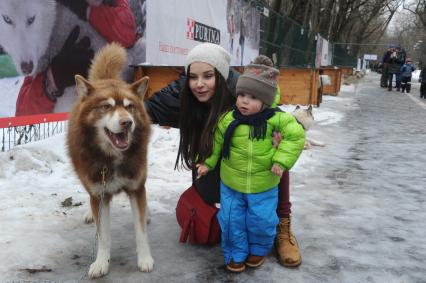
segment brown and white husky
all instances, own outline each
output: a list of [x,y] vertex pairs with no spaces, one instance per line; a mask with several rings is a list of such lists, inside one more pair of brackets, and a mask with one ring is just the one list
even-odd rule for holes
[[74,169],[90,197],[91,215],[85,217],[87,222],[93,217],[96,222],[97,228],[98,246],[96,260],[91,264],[88,274],[90,278],[96,278],[107,274],[109,269],[111,241],[110,230],[110,202],[114,194],[124,191],[129,197],[134,219],[137,251],[137,265],[141,271],[150,272],[153,268],[154,261],[151,255],[147,234],[147,206],[145,184],[147,176],[147,150],[150,133],[150,121],[143,104],[143,97],[147,89],[148,77],[144,77],[130,85],[122,80],[121,73],[127,63],[126,50],[115,43],[106,46],[97,53],[90,68],[88,80],[77,74],[76,78],[76,89],[79,97],[70,114],[69,126],[67,139],[68,149]]

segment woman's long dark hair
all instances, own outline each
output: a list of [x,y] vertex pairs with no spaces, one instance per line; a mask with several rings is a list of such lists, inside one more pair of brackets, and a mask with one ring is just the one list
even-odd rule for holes
[[180,95],[180,113],[179,117],[180,139],[178,154],[175,165],[175,170],[181,164],[183,168],[190,169],[194,169],[195,163],[202,162],[212,154],[213,144],[214,131],[221,116],[233,107],[235,100],[228,88],[225,80],[221,74],[215,69],[215,89],[214,94],[208,102],[199,102],[197,98],[193,95],[189,87],[190,71],[190,66],[188,66],[186,82],[183,90]]

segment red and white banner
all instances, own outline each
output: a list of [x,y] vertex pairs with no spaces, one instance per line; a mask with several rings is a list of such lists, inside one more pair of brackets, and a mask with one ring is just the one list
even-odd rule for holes
[[196,45],[202,42],[209,42],[221,45],[231,54],[231,65],[236,66],[246,65],[259,54],[259,38],[260,16],[254,7],[250,6],[249,2],[241,0],[182,0],[178,1],[162,0],[147,0],[146,37],[146,64],[157,65],[180,66],[184,64],[187,53]]

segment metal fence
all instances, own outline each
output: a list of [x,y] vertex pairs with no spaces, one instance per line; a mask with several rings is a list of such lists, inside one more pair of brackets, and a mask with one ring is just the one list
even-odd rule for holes
[[[257,0],[252,0],[251,5],[255,6],[261,15],[260,22],[260,53],[274,59],[278,67],[294,67],[313,68],[315,65],[316,51],[316,34],[312,33],[301,25],[286,15],[275,12],[268,6]],[[351,55],[345,49],[336,46],[336,52],[333,56],[332,62],[336,62],[337,66],[347,66],[356,67],[356,56]],[[263,12],[267,9],[267,13]]]
[[42,140],[57,134],[66,132],[68,124],[67,118],[69,114],[65,113],[58,113],[56,114],[51,114],[30,116],[20,117],[0,118],[0,151],[3,152],[7,151],[17,146],[36,141]]
[[333,44],[333,49],[332,64],[335,66],[349,66],[356,67],[357,65],[357,59],[356,57],[349,54],[349,49],[345,48],[344,46],[338,45]]

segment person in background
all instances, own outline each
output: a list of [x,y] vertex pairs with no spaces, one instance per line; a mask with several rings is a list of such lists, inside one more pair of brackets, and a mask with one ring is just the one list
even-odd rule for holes
[[244,64],[244,53],[246,34],[244,17],[244,13],[241,14],[240,23],[240,31],[239,36],[240,54],[240,58],[241,66],[245,65]]
[[[48,68],[34,76],[27,76],[24,80],[17,98],[15,116],[50,113],[54,110],[57,99],[64,94],[64,89],[75,84],[74,76],[77,74],[87,76],[89,66],[94,55],[89,38],[85,37],[79,40],[80,28],[76,25],[69,35],[62,48],[57,55],[53,57]],[[67,7],[83,20],[87,20],[108,42],[118,42],[127,48],[132,46],[137,39],[135,21],[131,10],[127,0],[57,0],[62,4]]]
[[407,58],[407,59],[404,65],[402,66],[400,71],[401,75],[401,91],[403,94],[406,90],[407,93],[410,93],[411,87],[411,83],[412,73],[415,69],[416,68],[412,65],[412,61],[411,58]]
[[426,66],[424,66],[421,71],[419,78],[420,84],[421,82],[420,91],[420,98],[426,99]]
[[381,87],[388,87],[388,83],[389,77],[388,79],[389,73],[389,68],[390,56],[392,52],[391,50],[393,47],[393,45],[390,45],[386,52],[383,54],[381,62],[382,66],[381,83],[380,82]]
[[393,48],[391,48],[389,58],[389,68],[388,75],[389,73],[388,80],[388,91],[392,91],[392,82],[395,74],[395,78],[397,91],[400,91],[400,85],[396,78],[400,71],[402,60],[402,53],[397,51],[396,47]]
[[[400,46],[398,46],[397,45],[396,50],[399,56],[400,60],[400,70],[406,61],[406,53],[405,49]],[[401,72],[398,72],[395,77],[397,89],[399,85],[400,87],[401,85],[402,80],[402,76]]]
[[[245,68],[244,74],[239,77],[237,84],[237,99],[235,109],[225,113],[219,122],[214,135],[214,145],[212,153],[204,162],[197,164],[199,177],[203,176],[221,160],[220,171],[221,185],[220,183],[221,203],[218,217],[222,232],[222,249],[228,270],[235,272],[243,272],[246,266],[256,268],[262,265],[274,242],[276,227],[279,221],[276,213],[278,198],[278,184],[284,171],[288,170],[294,165],[303,149],[304,143],[304,131],[302,127],[291,114],[276,111],[270,107],[274,103],[276,90],[276,82],[279,71],[274,68],[263,65],[251,64]],[[283,137],[277,148],[273,148],[272,135],[273,131],[279,131]]]

